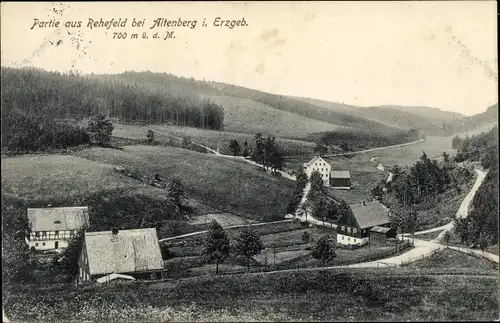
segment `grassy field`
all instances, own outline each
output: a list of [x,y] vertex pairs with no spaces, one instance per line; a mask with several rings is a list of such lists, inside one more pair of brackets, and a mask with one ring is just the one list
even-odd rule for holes
[[452,141],[452,137],[434,137],[428,136],[424,142],[406,146],[390,148],[373,152],[369,152],[365,154],[368,158],[376,157],[381,164],[387,169],[395,165],[404,166],[413,164],[421,157],[423,152],[425,152],[429,158],[434,159],[441,157],[443,152],[446,152],[452,156],[454,156],[457,151],[451,148]]
[[54,200],[85,196],[95,192],[119,189],[137,194],[142,194],[157,198],[165,198],[165,191],[139,182],[133,179],[122,176],[115,172],[113,165],[96,161],[92,161],[75,156],[65,155],[39,155],[35,156],[27,156],[2,158],[2,190],[8,195],[30,200]]
[[164,179],[174,177],[179,179],[187,190],[199,197],[212,203],[230,208],[250,215],[257,219],[282,218],[285,213],[287,204],[295,183],[280,177],[269,176],[263,171],[242,161],[228,159],[178,148],[157,146],[124,146],[122,150],[113,150],[102,148],[93,148],[79,151],[77,156],[93,161],[115,165],[128,166],[160,174]]
[[498,274],[498,264],[492,262],[482,258],[478,258],[452,249],[445,249],[427,258],[407,264],[406,267],[418,269],[444,269],[448,268],[459,269],[482,269],[493,270],[492,274]]
[[304,137],[309,133],[339,130],[349,128],[308,118],[303,116],[282,110],[276,109],[266,104],[248,99],[226,96],[207,96],[216,103],[224,107],[224,117],[225,131],[233,132],[252,133],[260,132],[264,133],[268,133],[277,137],[290,137],[297,138]]
[[2,289],[5,313],[12,321],[47,321],[54,320],[70,322],[76,319],[95,321],[123,320],[157,322],[162,321],[355,321],[475,320],[491,321],[498,318],[498,280],[487,277],[437,276],[415,275],[415,271],[387,270],[353,271],[353,269],[327,271],[221,276],[205,276],[151,283],[129,282],[79,289],[66,285],[54,285],[45,287],[21,286],[10,290]]
[[[229,147],[229,140],[236,139],[242,148],[245,140],[247,140],[249,145],[255,147],[255,132],[245,133],[221,131],[214,131],[196,128],[164,125],[154,125],[152,128],[162,133],[181,138],[186,137],[197,143],[204,145],[212,149],[217,150],[223,154],[231,154]],[[277,137],[276,140],[284,155],[295,154],[308,154],[310,155],[314,153],[314,143],[306,141]],[[119,124],[115,124],[115,128],[113,131],[113,136],[132,139],[145,139],[147,134],[148,129],[143,126],[123,125]],[[155,133],[155,137],[159,143],[163,144],[166,142],[168,143],[171,137],[159,133]],[[264,136],[268,135],[268,131],[261,131]]]

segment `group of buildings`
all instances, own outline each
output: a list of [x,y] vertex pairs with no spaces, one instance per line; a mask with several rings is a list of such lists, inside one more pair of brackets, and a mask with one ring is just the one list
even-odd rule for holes
[[[28,208],[27,214],[30,227],[26,236],[26,242],[30,248],[39,251],[59,251],[68,247],[68,243],[75,235],[83,233],[83,243],[78,262],[79,272],[77,280],[79,284],[83,283],[104,282],[115,279],[158,278],[163,272],[163,259],[155,227],[153,228],[92,232],[86,231],[90,224],[88,207],[51,207],[47,208]],[[387,210],[380,203],[373,201],[351,206],[351,212],[344,214],[337,222],[337,243],[347,245],[362,245],[368,243],[376,244],[383,243],[389,238],[395,237],[395,231],[389,227],[390,223]],[[351,189],[350,171],[332,171],[330,165],[319,156],[304,164],[304,170],[309,178],[315,170],[322,176],[325,186],[344,189]]]
[[[351,211],[341,216],[336,223],[337,227],[337,244],[348,245],[363,245],[369,243],[375,245],[385,244],[387,239],[396,238],[396,231],[390,227],[391,222],[389,217],[388,210],[380,203],[375,200],[370,202],[361,202],[360,204],[350,205]],[[332,170],[331,165],[320,156],[316,156],[308,162],[303,164],[303,169],[306,175],[310,178],[313,172],[318,172],[323,180],[323,186],[339,189],[351,189],[351,178],[349,170]]]
[[163,269],[163,260],[155,228],[120,230],[114,229],[110,231],[90,232],[86,231],[90,224],[88,207],[57,207],[55,208],[31,208],[27,211],[30,228],[26,236],[26,242],[30,248],[39,251],[60,251],[68,247],[69,241],[77,234],[83,233],[83,243],[78,262],[79,270],[77,280],[78,284],[95,282],[99,283],[119,278],[131,280],[144,277],[153,278],[160,277]]

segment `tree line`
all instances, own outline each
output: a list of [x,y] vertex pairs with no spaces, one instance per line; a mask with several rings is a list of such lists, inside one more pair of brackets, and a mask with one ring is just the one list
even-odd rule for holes
[[458,162],[467,161],[481,161],[487,169],[491,164],[495,147],[498,147],[498,127],[496,126],[488,132],[484,132],[470,137],[467,134],[463,139],[456,135],[452,140],[452,148],[458,150],[455,159]]
[[38,115],[30,115],[20,110],[16,109],[6,112],[2,117],[2,151],[12,153],[20,153],[40,151],[44,151],[52,149],[63,149],[96,143],[100,145],[105,145],[109,144],[114,127],[111,121],[103,115],[97,115],[90,118],[86,127],[64,121],[60,121],[50,120]]
[[102,114],[110,118],[116,118],[125,123],[147,123],[151,124],[166,123],[215,130],[223,130],[224,112],[222,107],[209,100],[201,99],[196,95],[189,92],[182,93],[170,91],[168,87],[151,90],[136,84],[125,84],[118,79],[101,79],[91,76],[83,76],[73,73],[62,74],[57,72],[49,72],[38,69],[28,68],[19,69],[2,67],[1,91],[2,95],[2,111],[7,111],[19,109],[28,114],[42,116],[48,119],[75,119],[87,118],[93,115]]
[[417,162],[409,167],[402,168],[397,165],[393,166],[390,171],[392,174],[392,180],[388,181],[384,179],[372,189],[371,193],[373,197],[384,202],[390,209],[389,215],[394,227],[402,231],[414,233],[420,225],[423,224],[423,219],[419,218],[419,214],[417,210],[427,207],[428,201],[433,199],[443,193],[449,191],[454,191],[456,195],[461,193],[461,184],[468,182],[472,179],[473,175],[468,169],[457,166],[457,163],[445,152],[443,152],[441,163],[436,159],[431,159],[424,152]]
[[275,174],[284,167],[284,159],[282,155],[280,147],[278,146],[274,137],[269,136],[265,138],[260,132],[255,135],[255,147],[253,148],[247,143],[249,142],[245,140],[242,148],[236,139],[231,139],[229,143],[229,148],[235,157],[236,156],[250,157],[254,161],[262,165],[267,169],[268,169],[274,174]]
[[424,137],[422,133],[416,129],[411,129],[407,131],[393,131],[390,133],[356,130],[344,130],[329,132],[325,132],[311,135],[311,138],[316,144],[314,148],[314,153],[321,155],[329,153],[347,153],[359,150],[401,144],[418,140]]

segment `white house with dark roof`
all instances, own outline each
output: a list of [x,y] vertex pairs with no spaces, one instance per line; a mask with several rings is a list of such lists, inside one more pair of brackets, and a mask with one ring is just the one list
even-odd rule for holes
[[303,164],[303,170],[309,179],[311,175],[316,170],[322,177],[324,186],[340,189],[351,189],[351,179],[350,172],[345,170],[332,170],[331,165],[327,162],[320,156],[316,156],[308,162]]
[[329,181],[330,176],[331,168],[330,164],[325,161],[324,159],[319,156],[316,156],[308,162],[303,164],[303,169],[308,178],[310,178],[311,174],[315,171],[317,171],[321,176],[323,180],[324,186],[330,186],[330,179]]
[[26,242],[30,249],[33,248],[40,251],[59,250],[66,248],[70,239],[77,234],[78,231],[83,230],[89,225],[89,218],[88,207],[77,206],[79,207],[64,207],[42,208],[28,208],[27,215],[30,228],[28,230],[26,237]]
[[125,276],[134,278],[139,277],[151,278],[161,272],[163,268],[163,261],[155,227],[145,229],[117,230],[98,232],[85,232],[82,249],[78,263],[79,267],[78,283],[91,283],[111,280],[115,277]]
[[388,236],[393,234],[395,231],[389,228],[390,220],[387,209],[382,204],[377,201],[373,201],[371,202],[363,202],[350,206],[351,211],[341,216],[337,222],[337,243],[345,245],[362,245],[370,242],[370,237],[372,233],[378,237],[379,237],[380,233]]

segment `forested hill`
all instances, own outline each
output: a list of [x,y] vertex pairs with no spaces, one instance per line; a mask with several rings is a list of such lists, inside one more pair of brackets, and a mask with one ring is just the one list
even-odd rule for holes
[[[203,96],[229,97],[249,100],[266,105],[274,109],[284,111],[304,117],[329,123],[336,125],[354,128],[364,129],[368,128],[379,133],[386,133],[399,132],[400,129],[367,119],[354,116],[348,112],[339,112],[296,99],[291,97],[278,95],[234,85],[217,82],[196,80],[192,78],[185,78],[166,73],[140,72],[126,72],[121,74],[105,75],[98,75],[94,74],[90,76],[97,79],[107,81],[118,81],[124,84],[136,86],[152,91],[163,91],[167,89],[178,95],[184,95],[195,94]],[[260,113],[254,109],[251,109],[247,112],[240,110],[240,113]]]
[[123,83],[111,80],[99,80],[91,76],[80,76],[73,74],[64,74],[29,68],[18,69],[1,67],[1,87],[2,115],[6,116],[14,109],[30,115],[42,116],[47,119],[86,118],[96,114],[104,114],[112,118],[118,118],[122,123],[139,122],[152,124],[157,123],[166,123],[217,130],[222,130],[224,122],[224,111],[221,106],[200,97],[188,91],[180,92],[170,87],[151,89]]

